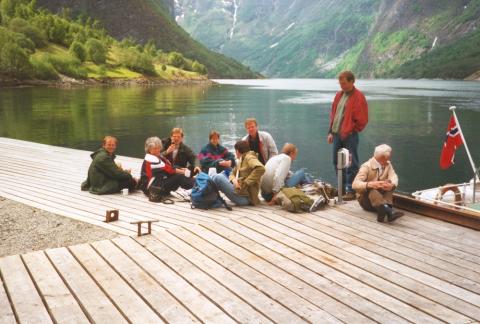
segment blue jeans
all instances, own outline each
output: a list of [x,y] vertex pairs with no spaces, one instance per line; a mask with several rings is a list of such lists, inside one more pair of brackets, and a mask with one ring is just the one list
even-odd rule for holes
[[235,193],[233,184],[232,184],[224,174],[220,173],[213,176],[212,179],[217,186],[217,188],[227,196],[229,200],[230,200],[234,203],[239,206],[243,206],[251,204],[250,203],[249,198],[245,196],[241,196],[236,193]]
[[351,156],[351,164],[348,168],[343,170],[343,188],[346,188],[345,192],[354,192],[352,185],[354,179],[359,169],[358,147],[359,143],[359,136],[357,132],[353,132],[353,133],[343,140],[342,140],[338,134],[334,134],[333,143],[333,162],[336,174],[337,172],[337,154],[338,150],[342,148],[346,148],[350,152]]
[[[286,179],[285,183],[285,187],[294,187],[298,185],[298,184],[309,183],[313,183],[313,180],[311,176],[306,173],[305,172],[306,168],[302,168],[298,170],[297,170],[294,174]],[[264,200],[268,202],[272,200],[273,196],[273,192],[269,193],[266,193],[262,192],[261,195],[264,199]]]
[[285,184],[286,187],[294,187],[298,185],[299,184],[309,183],[313,183],[313,180],[309,174],[308,176],[305,172],[306,168],[302,168],[298,170],[294,173],[294,174],[286,179]]

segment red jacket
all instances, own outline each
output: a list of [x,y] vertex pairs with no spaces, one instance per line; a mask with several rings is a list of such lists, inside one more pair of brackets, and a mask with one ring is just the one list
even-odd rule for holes
[[[353,132],[359,132],[364,129],[368,122],[368,105],[364,95],[360,90],[354,88],[352,92],[345,105],[344,111],[344,115],[340,130],[340,135],[341,139],[345,139],[347,137]],[[343,91],[339,91],[336,95],[333,102],[331,111],[330,116],[330,123],[329,132],[331,132],[332,127],[338,103],[343,95]]]

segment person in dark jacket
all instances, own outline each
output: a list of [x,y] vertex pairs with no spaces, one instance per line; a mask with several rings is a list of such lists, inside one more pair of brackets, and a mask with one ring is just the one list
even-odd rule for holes
[[140,189],[146,194],[148,194],[148,190],[151,185],[162,188],[163,192],[167,194],[178,189],[180,186],[184,189],[192,189],[194,182],[193,178],[187,177],[185,175],[185,170],[187,169],[175,168],[170,162],[170,161],[161,155],[162,145],[162,141],[157,137],[149,137],[145,143],[145,150],[146,154],[141,169]]
[[216,130],[212,130],[209,135],[209,144],[202,148],[201,152],[199,153],[198,158],[200,162],[201,168],[203,172],[208,173],[210,168],[216,168],[216,172],[219,173],[225,170],[230,171],[235,165],[235,156],[224,147],[220,143],[220,134]]
[[127,188],[131,191],[134,191],[137,183],[130,173],[130,170],[122,170],[115,162],[115,152],[117,145],[117,138],[110,136],[106,136],[103,140],[103,147],[91,154],[92,161],[88,171],[88,175],[87,180],[82,183],[81,188],[82,191],[88,191],[93,194],[108,194],[119,193],[123,188]]
[[200,170],[196,165],[196,157],[192,149],[183,143],[184,134],[182,128],[173,128],[171,132],[170,138],[166,138],[162,140],[162,148],[161,155],[169,160],[172,165],[177,168],[188,168],[194,174],[199,172]]

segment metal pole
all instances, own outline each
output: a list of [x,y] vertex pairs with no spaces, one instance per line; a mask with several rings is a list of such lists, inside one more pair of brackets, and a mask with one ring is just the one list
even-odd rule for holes
[[455,121],[464,145],[471,165],[473,170],[474,174],[476,174],[476,168],[474,162],[472,158],[466,142],[462,131],[458,120],[455,112],[456,106],[452,106],[448,109],[451,111],[452,111]]
[[337,167],[337,171],[338,187],[338,196],[337,203],[339,204],[343,204],[343,169]]

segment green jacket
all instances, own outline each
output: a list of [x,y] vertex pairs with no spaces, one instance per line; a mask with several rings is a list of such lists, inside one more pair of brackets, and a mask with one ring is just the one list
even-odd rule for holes
[[102,148],[91,154],[92,162],[89,168],[87,180],[82,183],[81,188],[82,192],[87,190],[93,194],[111,194],[120,192],[120,181],[131,180],[132,178],[131,174],[121,169],[114,163],[115,155],[109,155],[107,151],[103,148]]
[[240,189],[235,189],[236,193],[242,196],[248,196],[251,204],[255,205],[261,203],[258,197],[259,193],[261,177],[265,172],[265,168],[262,163],[258,159],[257,155],[254,151],[250,151],[243,154],[241,158],[241,161],[240,165],[236,165],[232,171],[229,179],[235,178],[238,169],[239,171],[238,180],[240,185]]

